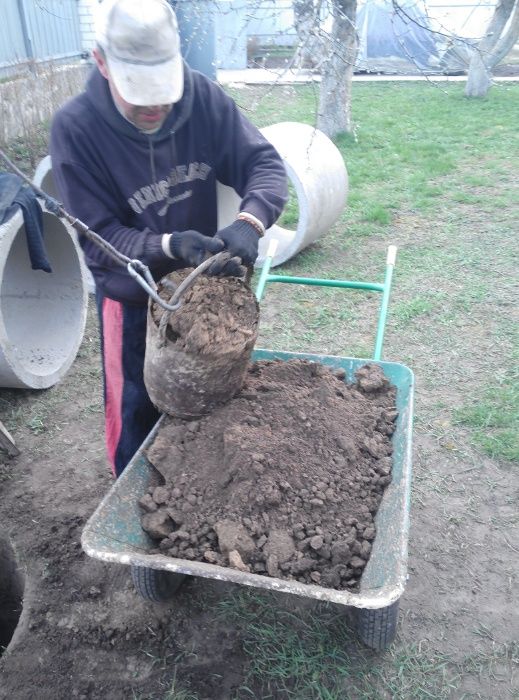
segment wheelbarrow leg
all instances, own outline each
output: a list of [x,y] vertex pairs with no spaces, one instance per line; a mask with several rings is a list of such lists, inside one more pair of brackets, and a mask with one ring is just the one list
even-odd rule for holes
[[134,586],[138,594],[146,600],[153,602],[166,602],[172,599],[180,586],[187,577],[186,575],[144,567],[131,565],[131,575]]
[[399,608],[399,600],[386,607],[374,610],[366,609],[357,609],[355,613],[357,633],[361,641],[367,646],[376,651],[381,651],[388,647],[395,640]]

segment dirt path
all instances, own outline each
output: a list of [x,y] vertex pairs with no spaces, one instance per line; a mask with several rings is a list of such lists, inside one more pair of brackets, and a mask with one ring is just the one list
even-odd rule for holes
[[[1,466],[0,522],[3,526],[2,538],[11,540],[25,576],[25,589],[23,614],[8,652],[0,660],[0,698],[30,699],[36,691],[38,700],[74,698],[107,698],[152,697],[163,697],[171,686],[172,668],[164,665],[164,659],[180,655],[193,643],[192,631],[220,652],[202,667],[208,664],[223,676],[225,644],[215,640],[223,631],[204,627],[208,612],[204,606],[213,598],[219,599],[226,586],[210,586],[194,581],[187,584],[174,608],[146,604],[134,592],[126,567],[108,566],[87,557],[81,549],[80,538],[82,527],[112,482],[107,466],[104,450],[96,322],[91,308],[84,346],[73,368],[60,385],[43,393],[2,391],[2,403],[24,412],[30,424],[35,402],[39,406],[45,429],[38,435],[25,426],[16,434],[22,456]],[[191,659],[187,665],[198,676],[198,666]],[[187,621],[196,626],[190,631],[186,630]]]

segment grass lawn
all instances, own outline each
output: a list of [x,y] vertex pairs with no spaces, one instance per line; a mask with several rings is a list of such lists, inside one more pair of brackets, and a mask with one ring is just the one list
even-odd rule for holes
[[[366,279],[381,279],[384,263],[382,249],[390,243],[400,244],[385,357],[399,361],[413,360],[407,348],[399,348],[397,339],[419,327],[424,339],[431,334],[440,346],[448,341],[448,333],[438,335],[437,323],[447,329],[457,323],[464,325],[493,297],[506,296],[510,304],[517,284],[518,249],[515,243],[518,221],[517,184],[511,175],[518,166],[519,134],[516,126],[519,115],[519,85],[496,86],[486,100],[466,100],[459,85],[353,83],[353,113],[356,127],[354,136],[340,136],[336,141],[347,165],[350,191],[344,215],[322,240],[277,270],[286,274]],[[376,312],[374,305],[357,297],[343,298],[344,293],[303,288],[291,293],[285,288],[275,294],[276,319],[263,325],[263,341],[277,348],[301,349],[359,356],[371,353],[372,343],[363,322],[368,311]],[[512,317],[504,317],[496,330],[506,371],[488,379],[489,388],[479,384],[456,413],[457,422],[470,426],[475,440],[491,455],[519,459],[518,400],[517,355],[519,344]],[[314,123],[317,97],[314,87],[278,87],[264,97],[259,89],[250,89],[256,109],[251,115],[258,125],[291,120]],[[296,195],[292,190],[285,226],[290,227],[297,209]],[[505,272],[497,290],[492,287],[492,275],[503,263]],[[473,407],[482,401],[485,407],[483,419]],[[495,430],[504,438],[497,441],[487,434]],[[243,91],[234,91],[233,97],[243,101]],[[497,378],[500,387],[492,388]]]

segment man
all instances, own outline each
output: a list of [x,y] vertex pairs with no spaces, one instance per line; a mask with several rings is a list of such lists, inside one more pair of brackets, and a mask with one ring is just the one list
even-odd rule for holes
[[[67,103],[53,118],[50,149],[56,185],[66,208],[128,257],[147,264],[156,280],[177,268],[197,265],[208,255],[225,249],[235,258],[216,274],[240,274],[239,258],[247,266],[257,258],[259,237],[277,219],[287,199],[286,175],[280,156],[217,85],[182,62],[176,16],[166,0],[103,0],[96,24],[97,47],[93,52],[96,66],[88,81],[85,92]],[[119,475],[160,416],[148,398],[143,381],[147,296],[129,274],[91,241],[81,240],[87,264],[94,275],[102,342],[107,450],[115,475]],[[233,224],[217,232],[216,180],[233,187],[242,197],[239,216]]]

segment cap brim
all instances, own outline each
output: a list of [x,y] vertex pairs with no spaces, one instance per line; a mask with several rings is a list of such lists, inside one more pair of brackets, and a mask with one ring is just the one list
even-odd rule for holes
[[154,65],[132,64],[115,59],[107,55],[107,62],[110,74],[121,97],[128,103],[139,106],[165,105],[178,102],[182,96],[184,85],[184,73],[182,57],[179,55],[169,61]]

